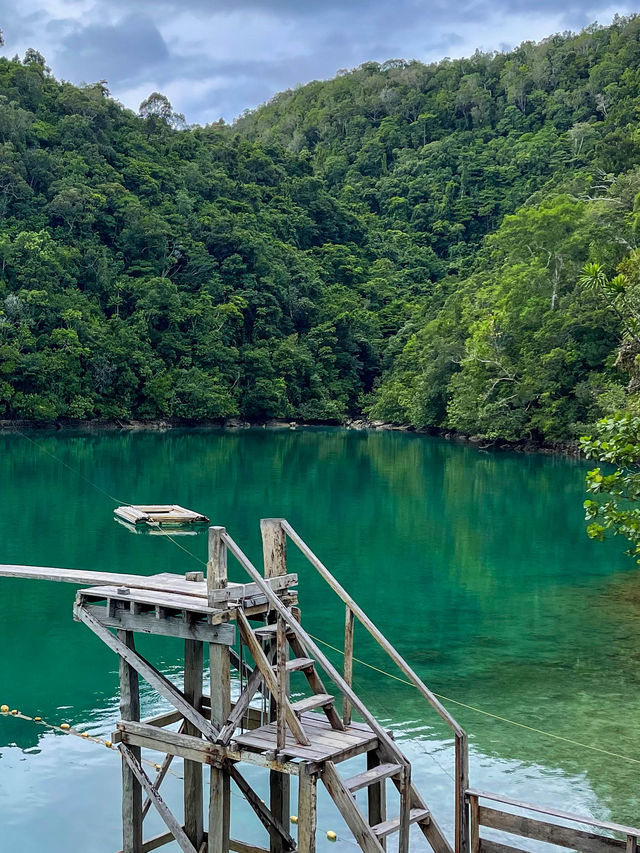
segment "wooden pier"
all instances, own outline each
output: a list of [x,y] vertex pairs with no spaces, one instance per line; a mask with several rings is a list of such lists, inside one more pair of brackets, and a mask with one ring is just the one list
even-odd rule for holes
[[[587,853],[636,853],[640,830],[555,811],[469,788],[467,734],[285,519],[265,519],[261,521],[264,567],[260,573],[223,527],[209,527],[207,571],[179,575],[164,573],[148,576],[24,566],[0,566],[0,576],[61,581],[83,586],[75,596],[74,618],[86,626],[119,657],[121,717],[111,738],[122,756],[122,853],[147,853],[175,841],[184,853],[275,853],[316,851],[317,783],[324,785],[363,853],[384,853],[391,838],[400,853],[426,846],[439,853],[521,853],[511,836],[533,839]],[[379,724],[352,687],[355,620],[371,634],[431,707],[450,727],[455,745],[455,782],[452,792],[455,820],[453,843],[446,837],[412,780],[411,764],[388,730]],[[287,541],[296,545],[345,605],[344,670],[338,671],[303,627],[297,596],[298,576],[287,571]],[[180,690],[136,650],[135,635],[142,633],[173,637],[184,641],[184,682]],[[231,782],[239,789],[267,832],[269,849],[230,837]],[[164,800],[159,790],[175,756],[184,760],[183,807],[177,817]],[[140,676],[169,704],[170,710],[151,719],[140,719]],[[245,765],[259,766],[269,773],[269,804],[263,801],[244,776]],[[160,836],[144,839],[144,819],[154,806],[168,829]],[[298,786],[297,841],[289,832],[291,781]],[[290,678],[296,672],[304,676],[308,695],[294,702],[290,697]],[[145,769],[142,750],[162,755],[153,778]],[[341,762],[362,755],[362,771],[346,778]],[[229,555],[248,577],[246,583],[228,580]],[[387,786],[396,788],[397,813],[387,814]],[[237,672],[242,690],[234,703],[231,696],[231,671]],[[481,826],[508,835],[500,841],[481,835]],[[361,810],[354,793],[367,789],[367,807]],[[204,690],[205,661],[211,673],[209,694]],[[527,810],[544,814],[544,820],[526,815]],[[239,653],[231,647],[239,639]],[[493,807],[479,804],[488,798]],[[571,826],[572,821],[590,829]]]

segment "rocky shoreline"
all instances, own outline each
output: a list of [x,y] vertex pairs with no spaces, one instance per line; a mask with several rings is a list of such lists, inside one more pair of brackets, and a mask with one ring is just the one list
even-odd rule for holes
[[396,424],[357,416],[342,422],[307,422],[288,419],[250,420],[239,418],[194,421],[182,419],[128,420],[61,420],[54,423],[37,422],[22,420],[0,420],[0,432],[38,432],[60,430],[101,431],[161,431],[180,428],[241,430],[250,428],[283,429],[338,427],[359,431],[397,431],[437,437],[456,443],[471,445],[481,450],[504,451],[578,457],[581,455],[578,443],[573,441],[546,443],[524,439],[517,441],[508,441],[504,439],[493,439],[477,435],[467,435],[453,431],[434,427],[416,428],[408,424]]

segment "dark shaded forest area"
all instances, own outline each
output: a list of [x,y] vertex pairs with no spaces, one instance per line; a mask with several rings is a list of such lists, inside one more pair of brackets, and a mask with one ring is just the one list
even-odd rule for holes
[[[378,419],[496,437],[545,441],[574,438],[600,416],[630,408],[629,377],[616,363],[640,273],[635,254],[640,206],[640,17],[634,16],[504,52],[427,65],[403,60],[365,64],[351,72],[282,93],[230,126],[184,127],[164,98],[155,95],[137,116],[112,99],[104,82],[79,88],[54,79],[36,50],[19,60],[0,59],[0,418],[36,420],[277,417],[336,422],[363,412]],[[618,283],[618,291],[591,286],[598,275]]]

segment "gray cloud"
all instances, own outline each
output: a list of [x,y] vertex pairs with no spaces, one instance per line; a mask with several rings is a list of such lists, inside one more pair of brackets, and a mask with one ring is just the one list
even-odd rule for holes
[[570,0],[566,5],[554,0],[396,0],[196,0],[137,0],[133,14],[130,0],[23,0],[18,10],[13,2],[0,0],[0,27],[5,30],[6,54],[21,53],[30,45],[44,53],[55,74],[77,82],[107,79],[115,96],[134,109],[151,90],[164,91],[191,122],[208,122],[224,116],[227,120],[265,100],[278,91],[314,79],[332,77],[338,69],[354,67],[364,61],[403,57],[434,61],[446,55],[453,57],[471,54],[476,47],[491,51],[566,29],[578,29],[597,18],[607,24],[615,10],[623,14],[631,10],[625,3],[615,8],[597,0]]

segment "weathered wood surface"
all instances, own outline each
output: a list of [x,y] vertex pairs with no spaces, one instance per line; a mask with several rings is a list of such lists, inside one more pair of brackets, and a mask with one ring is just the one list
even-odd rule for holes
[[[202,843],[204,826],[203,815],[203,770],[201,762],[185,760],[184,765],[183,800],[184,804],[184,832],[197,850]],[[185,644],[184,669],[184,695],[186,700],[197,709],[201,708],[203,691],[203,643],[186,639]],[[192,722],[185,720],[183,725],[185,734],[197,737],[199,732]]]
[[[345,626],[344,649],[344,681],[352,688],[353,681],[354,632],[355,620],[353,612],[348,605],[345,610]],[[351,721],[351,704],[346,696],[343,699],[343,723],[346,727]]]
[[468,797],[475,797],[513,806],[525,810],[544,814],[577,823],[593,826],[607,831],[616,832],[628,836],[640,837],[640,828],[620,824],[612,822],[595,819],[591,817],[583,816],[549,807],[537,805],[506,796],[478,789],[468,789],[467,793]]
[[[277,696],[278,692],[277,679],[262,647],[252,630],[247,618],[242,610],[237,610],[236,614],[238,623],[243,641],[249,650],[261,672],[265,685],[272,695]],[[296,741],[301,744],[308,745],[309,741],[287,698],[284,697],[284,706],[287,723]]]
[[618,853],[626,848],[626,842],[569,826],[562,826],[520,815],[509,813],[486,807],[480,806],[478,813],[478,825],[535,840],[549,843],[585,853]]
[[138,760],[130,748],[125,745],[121,744],[119,749],[124,759],[149,797],[165,824],[184,853],[197,853],[183,829],[147,776]]
[[[367,752],[367,771],[345,781],[345,787],[353,794],[362,787],[367,787],[367,797],[368,823],[373,826],[383,823],[387,819],[386,798],[386,779],[398,774],[402,769],[400,765],[388,763],[381,763],[376,750]],[[382,847],[386,849],[386,842],[384,838],[378,838]]]
[[299,776],[298,801],[298,853],[315,853],[316,847],[317,815],[317,775],[303,772]]
[[[143,840],[142,835],[143,814],[142,805],[142,786],[123,755],[122,766],[122,825],[124,853],[141,853]],[[122,716],[135,721],[140,720],[140,698],[138,673],[121,657],[119,663],[120,689],[120,711]],[[134,651],[135,649],[133,634],[127,631],[118,631],[118,638],[122,645]],[[132,747],[132,754],[138,762],[141,756],[139,747]]]
[[181,616],[166,616],[159,620],[154,613],[146,613],[134,614],[130,610],[120,609],[110,612],[106,606],[94,604],[84,603],[83,607],[106,627],[127,630],[142,634],[166,636],[188,640],[231,645],[235,642],[235,626],[225,623],[212,624],[208,622],[196,620],[186,620]]
[[[187,701],[182,693],[161,673],[147,661],[117,638],[82,607],[76,607],[73,612],[110,648],[132,667],[188,720],[194,724],[203,735],[212,741],[218,737],[218,730],[207,720]],[[212,645],[211,648],[225,649],[228,647]]]
[[288,832],[285,825],[275,816],[240,773],[235,765],[229,763],[229,774],[245,798],[267,830],[271,832],[276,831],[280,836],[286,850],[293,850],[297,847],[294,840]]
[[286,574],[286,535],[278,519],[261,519],[260,524],[263,545],[264,573],[265,578],[271,578]]
[[206,616],[213,616],[219,611],[209,606],[205,598],[185,595],[168,591],[130,589],[123,585],[117,586],[106,585],[87,588],[77,591],[80,598],[94,601],[106,599],[122,602],[129,605],[134,603],[180,611],[187,611]]
[[[374,748],[378,745],[377,735],[364,726],[359,727],[352,725],[344,732],[333,729],[325,717],[315,713],[309,712],[301,714],[301,720],[309,741],[308,745],[299,744],[287,731],[285,746],[280,752],[289,757],[321,762],[327,760],[340,761]],[[258,749],[277,751],[277,724],[273,722],[254,730],[236,736],[235,742],[240,745]]]
[[175,525],[201,523],[209,523],[209,517],[177,505],[122,505],[113,510],[115,515],[133,524],[149,523]]
[[381,853],[384,849],[374,833],[371,827],[357,805],[355,799],[345,787],[343,782],[337,772],[333,762],[327,761],[322,770],[320,777],[327,790],[334,801],[361,849],[366,853]]
[[159,728],[145,723],[137,723],[121,720],[116,723],[117,728],[111,735],[112,743],[124,743],[128,745],[138,745],[145,748],[210,765],[218,764],[225,757],[231,761],[240,761],[291,775],[299,775],[299,764],[289,761],[277,761],[267,753],[257,753],[240,747],[233,742],[227,747],[173,731]]

